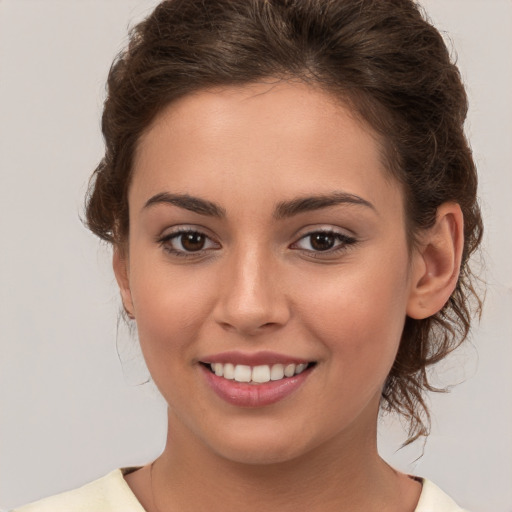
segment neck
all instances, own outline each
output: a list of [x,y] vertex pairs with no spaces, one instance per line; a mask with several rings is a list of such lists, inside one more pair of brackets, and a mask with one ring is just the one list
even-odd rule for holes
[[[305,509],[312,512],[319,511],[387,510],[383,503],[394,504],[389,510],[399,510],[395,497],[403,498],[404,477],[388,466],[378,455],[376,443],[376,420],[373,428],[355,429],[291,460],[266,464],[248,464],[230,460],[214,452],[174,418],[171,412],[169,418],[169,433],[165,450],[153,466],[153,489],[156,508],[161,512],[168,510],[202,510],[211,509],[213,503],[222,504],[222,510],[229,512],[243,509],[247,512],[278,509],[283,512]],[[405,510],[413,510],[419,493],[416,485],[416,493]]]

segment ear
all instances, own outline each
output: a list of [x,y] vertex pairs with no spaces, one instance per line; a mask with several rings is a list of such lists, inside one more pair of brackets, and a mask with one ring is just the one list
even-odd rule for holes
[[411,288],[407,309],[407,316],[416,319],[424,319],[440,311],[449,299],[457,283],[460,269],[464,238],[464,232],[463,215],[459,204],[450,202],[442,204],[438,209],[435,224],[421,236],[419,245],[413,257],[413,263]]
[[120,290],[123,306],[126,313],[131,320],[135,318],[129,278],[129,264],[127,255],[125,250],[117,246],[115,246],[113,254],[113,270]]

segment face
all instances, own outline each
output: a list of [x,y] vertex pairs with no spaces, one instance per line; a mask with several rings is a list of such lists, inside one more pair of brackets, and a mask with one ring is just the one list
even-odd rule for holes
[[130,232],[124,259],[117,254],[115,266],[125,305],[135,317],[142,349],[152,377],[169,405],[169,427],[179,438],[228,459],[254,463],[285,461],[357,436],[374,436],[380,393],[397,351],[410,297],[414,261],[408,256],[401,187],[384,171],[376,135],[329,95],[311,86],[281,82],[274,84],[255,84],[200,92],[182,99],[161,113],[139,142],[129,194]]

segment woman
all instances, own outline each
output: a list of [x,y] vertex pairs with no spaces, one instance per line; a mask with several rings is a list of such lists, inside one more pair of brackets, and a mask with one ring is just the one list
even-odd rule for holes
[[114,269],[127,317],[136,324],[146,363],[168,406],[168,440],[163,454],[145,467],[121,469],[85,487],[20,509],[24,511],[93,510],[155,511],[176,510],[272,510],[458,511],[462,510],[433,483],[395,471],[378,456],[376,442],[378,409],[397,411],[410,421],[409,441],[428,434],[428,413],[422,394],[431,388],[426,372],[466,338],[472,313],[468,304],[473,293],[468,259],[481,240],[481,220],[476,198],[476,172],[462,128],[468,106],[457,68],[452,64],[442,38],[409,0],[266,1],[256,0],[170,1],[161,3],[132,33],[130,44],[111,67],[103,119],[106,153],[94,175],[87,207],[89,229],[114,246]]

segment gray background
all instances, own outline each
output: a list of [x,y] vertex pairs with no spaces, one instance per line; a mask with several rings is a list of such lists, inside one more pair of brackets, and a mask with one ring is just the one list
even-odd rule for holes
[[[99,126],[104,81],[112,58],[126,40],[126,27],[146,14],[155,1],[123,0],[0,0],[0,471],[0,506],[10,507],[86,483],[117,467],[147,462],[163,449],[166,424],[164,403],[151,385],[139,386],[146,376],[128,332],[121,328],[118,345],[125,363],[122,368],[116,352],[116,320],[120,302],[110,267],[110,252],[85,231],[79,219],[88,178],[103,152]],[[405,438],[397,421],[384,420],[380,436],[381,453],[399,468],[432,479],[472,512],[512,512],[512,262],[511,197],[512,99],[512,2],[508,0],[424,0],[424,4],[437,26],[446,31],[456,47],[471,101],[468,131],[481,175],[481,200],[486,222],[484,256],[486,261],[487,301],[484,317],[466,348],[450,357],[442,366],[440,382],[465,382],[446,395],[432,397],[433,430],[421,459],[422,444],[395,452]]]

